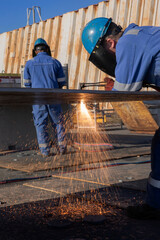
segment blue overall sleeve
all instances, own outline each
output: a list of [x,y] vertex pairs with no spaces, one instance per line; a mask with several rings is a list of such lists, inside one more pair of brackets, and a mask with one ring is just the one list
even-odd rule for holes
[[31,88],[31,84],[32,86],[31,81],[31,77],[29,69],[29,62],[27,62],[24,69],[23,82],[24,80],[24,86],[28,88]]
[[66,84],[66,80],[65,77],[61,63],[57,60],[56,61],[56,77],[58,82],[59,88],[61,88]]

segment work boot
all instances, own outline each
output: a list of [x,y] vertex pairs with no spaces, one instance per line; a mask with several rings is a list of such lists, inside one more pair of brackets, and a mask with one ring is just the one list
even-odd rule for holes
[[127,216],[132,218],[145,220],[146,219],[159,219],[160,221],[160,209],[157,209],[150,206],[146,204],[141,204],[143,205],[133,206],[129,206],[127,209]]

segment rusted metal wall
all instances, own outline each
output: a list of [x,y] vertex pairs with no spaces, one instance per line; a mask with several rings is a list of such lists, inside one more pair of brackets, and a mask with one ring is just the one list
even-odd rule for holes
[[42,37],[47,41],[51,48],[52,56],[60,60],[62,64],[68,64],[69,84],[69,88],[78,90],[80,82],[94,82],[103,81],[105,74],[97,69],[93,64],[88,61],[88,54],[82,45],[81,40],[81,35],[83,28],[87,22],[96,17],[112,17],[115,22],[119,24],[124,28],[130,23],[134,22],[140,25],[160,25],[160,0],[110,0],[101,2],[96,5],[92,5],[86,8],[64,14],[64,15],[55,17],[41,22],[5,33],[0,35],[0,43],[1,47],[0,52],[1,57],[0,60],[0,72],[4,71],[7,73],[20,73],[20,67],[25,64],[27,60],[32,58],[32,49],[35,41],[38,37]]

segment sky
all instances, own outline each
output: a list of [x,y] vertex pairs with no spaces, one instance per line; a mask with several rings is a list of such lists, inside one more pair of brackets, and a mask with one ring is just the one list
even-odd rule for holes
[[[71,11],[77,10],[81,8],[84,8],[90,5],[96,4],[104,0],[0,0],[0,33],[11,31],[18,28],[25,27],[27,23],[27,8],[31,8],[34,6],[39,6],[41,9],[41,14],[42,20],[44,20],[58,16]],[[36,17],[36,22],[38,22],[39,18],[37,13],[37,11],[35,15]],[[30,17],[30,24],[32,24],[33,23],[32,14]]]

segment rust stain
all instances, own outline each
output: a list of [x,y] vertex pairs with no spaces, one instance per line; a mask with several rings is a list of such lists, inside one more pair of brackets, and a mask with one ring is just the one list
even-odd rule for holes
[[8,70],[7,72],[8,68],[8,63],[9,61],[8,60],[10,52],[10,46],[11,42],[12,32],[8,32],[7,35],[7,41],[6,48],[5,61],[4,60],[5,66],[5,72],[8,73]]
[[24,28],[20,28],[18,32],[17,40],[16,53],[14,64],[13,73],[19,73],[20,69],[20,64],[22,52],[22,44],[23,40]]
[[77,32],[78,28],[77,24],[78,12],[77,13],[77,14],[72,13],[72,23],[68,30],[69,30],[69,34],[68,49],[67,51],[68,59],[72,53],[74,45],[74,40],[76,37],[78,33]]
[[34,48],[34,44],[37,38],[37,28],[38,24],[36,23],[31,26],[30,34],[31,32],[30,37],[28,44],[29,48],[28,55],[28,60],[32,58],[32,49]]
[[137,0],[138,4],[137,2],[137,11],[136,16],[137,14],[136,21],[137,19],[136,23],[139,24],[140,22],[141,13],[142,9],[142,1],[141,0]]
[[45,39],[50,47],[51,39],[52,39],[53,27],[53,19],[49,19],[46,21],[45,30],[45,34],[44,32]]
[[57,57],[58,49],[58,44],[60,40],[60,36],[61,26],[62,17],[60,16],[56,17],[53,20],[53,26],[52,24],[53,31],[52,38],[50,43],[50,47],[52,56],[56,58]]
[[[81,38],[81,34],[84,26],[87,22],[96,17],[101,15],[108,17],[112,17],[115,22],[117,18],[121,22],[117,24],[127,25],[129,19],[134,19],[138,25],[143,24],[153,23],[153,18],[157,17],[156,23],[157,25],[159,14],[156,7],[160,8],[160,0],[150,0],[111,0],[109,1],[105,1],[68,13],[68,22],[62,21],[66,14],[49,19],[26,27],[18,30],[17,39],[16,41],[16,36],[13,44],[13,39],[14,31],[7,33],[7,39],[4,62],[6,74],[12,71],[15,73],[20,73],[20,66],[25,64],[27,60],[32,57],[32,48],[37,37],[44,37],[50,46],[51,50],[52,56],[56,58],[65,56],[64,58],[68,61],[69,69],[70,81],[69,85],[73,88],[77,88],[80,82],[85,82],[100,81],[105,75],[97,69],[88,61],[89,55],[82,45]],[[69,30],[67,37],[62,34]],[[157,16],[155,14],[157,10]],[[63,49],[63,52],[60,50]]]

